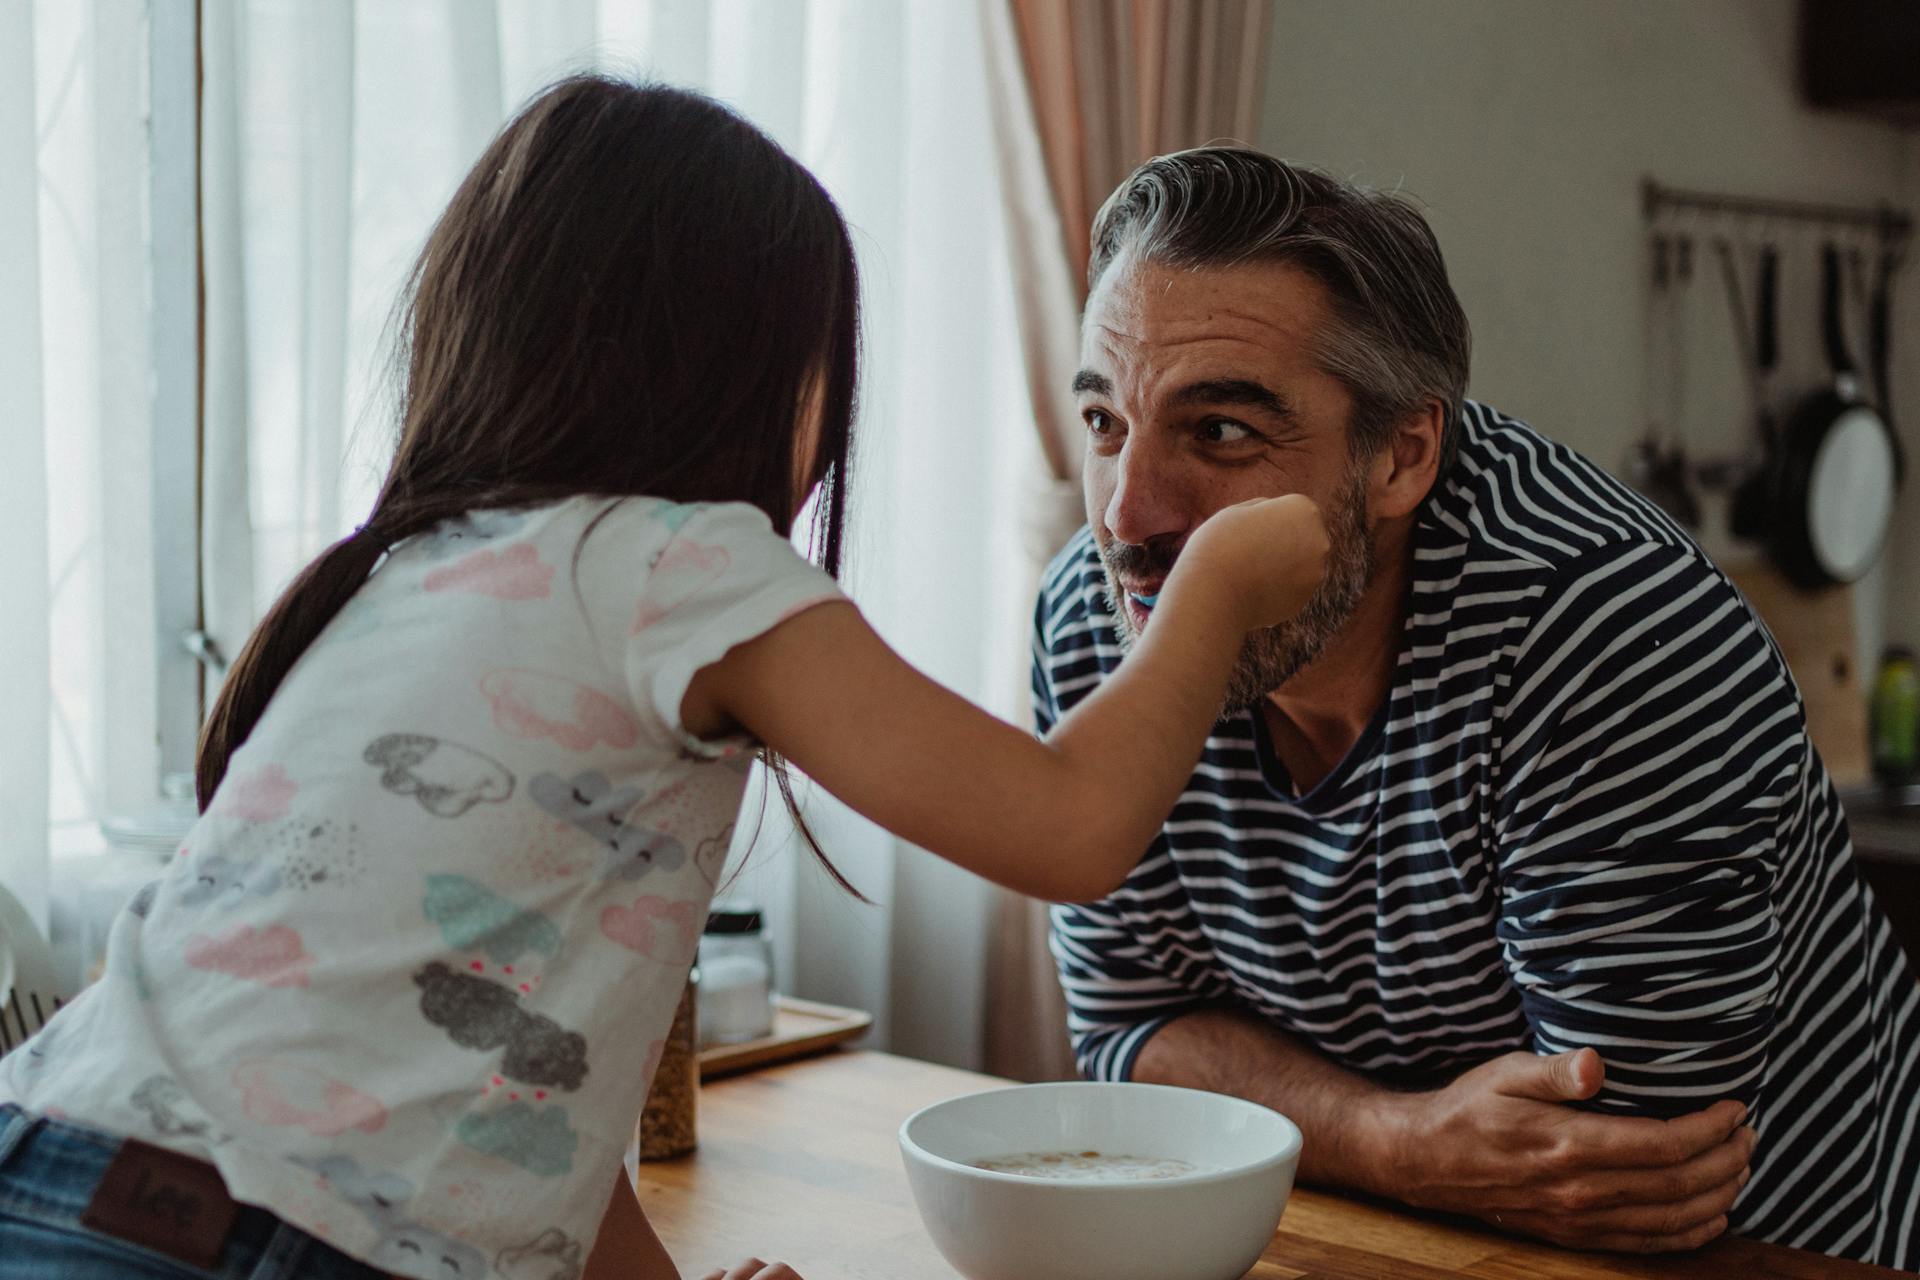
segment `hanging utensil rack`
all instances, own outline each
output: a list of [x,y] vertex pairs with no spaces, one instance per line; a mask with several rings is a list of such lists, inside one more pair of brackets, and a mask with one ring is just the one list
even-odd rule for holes
[[[1686,239],[1698,236],[1715,246],[1725,259],[1731,239],[1794,226],[1807,227],[1859,243],[1872,240],[1895,272],[1903,266],[1914,231],[1913,213],[1885,202],[1875,205],[1850,205],[1788,199],[1764,198],[1670,187],[1649,176],[1641,180],[1641,214],[1649,235],[1667,234]],[[1748,473],[1751,455],[1742,453],[1715,458],[1696,458],[1690,469],[1693,479],[1706,490],[1729,491]],[[1736,299],[1741,290],[1734,286],[1736,343],[1749,343],[1745,305]],[[1771,411],[1764,386],[1756,380],[1753,393],[1756,417]]]
[[1912,237],[1914,223],[1912,215],[1891,205],[1855,206],[1699,192],[1666,186],[1649,177],[1642,181],[1642,216],[1651,225],[1664,214],[1685,211],[1749,220],[1810,223],[1838,229],[1845,228],[1874,232],[1887,247],[1903,248]]

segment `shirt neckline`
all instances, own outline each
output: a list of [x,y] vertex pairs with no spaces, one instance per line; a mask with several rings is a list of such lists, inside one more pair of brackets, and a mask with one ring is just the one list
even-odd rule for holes
[[1309,813],[1320,814],[1334,807],[1345,798],[1345,793],[1353,779],[1363,772],[1377,753],[1393,705],[1399,694],[1399,667],[1397,662],[1395,681],[1360,735],[1333,769],[1315,786],[1303,794],[1295,795],[1291,777],[1279,759],[1263,715],[1258,708],[1250,708],[1240,714],[1250,719],[1254,751],[1263,782],[1274,797]]

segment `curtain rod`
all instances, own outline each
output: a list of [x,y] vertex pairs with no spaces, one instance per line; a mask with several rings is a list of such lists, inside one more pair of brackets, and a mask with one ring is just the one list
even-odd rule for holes
[[1652,222],[1662,211],[1683,209],[1753,218],[1809,222],[1837,226],[1862,227],[1875,231],[1889,244],[1905,242],[1913,232],[1913,220],[1910,214],[1884,203],[1876,207],[1831,205],[1789,200],[1777,200],[1689,191],[1665,186],[1650,177],[1642,180],[1643,217]]

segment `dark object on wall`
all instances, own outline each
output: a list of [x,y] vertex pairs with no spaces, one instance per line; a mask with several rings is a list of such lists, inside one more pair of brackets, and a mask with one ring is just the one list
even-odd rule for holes
[[[1777,473],[1774,463],[1780,448],[1780,431],[1772,410],[1772,379],[1778,363],[1777,317],[1778,303],[1778,249],[1770,242],[1762,246],[1759,259],[1756,322],[1751,344],[1741,343],[1749,358],[1748,376],[1753,389],[1761,460],[1735,494],[1731,511],[1731,529],[1739,537],[1766,542],[1775,512]],[[1737,325],[1745,325],[1745,316],[1732,246],[1721,242],[1721,260],[1728,282],[1729,298]]]
[[[1900,449],[1887,421],[1863,395],[1841,323],[1842,268],[1838,249],[1830,244],[1823,250],[1821,325],[1833,383],[1805,397],[1779,432],[1762,416],[1762,464],[1735,496],[1733,526],[1736,533],[1765,542],[1776,562],[1799,587],[1812,588],[1855,581],[1877,560],[1889,527],[1902,465]],[[1762,259],[1755,365],[1767,370],[1775,343],[1774,329],[1776,261],[1769,251]],[[1884,345],[1876,334],[1872,346]]]
[[1781,566],[1804,587],[1857,580],[1877,559],[1889,529],[1902,462],[1898,445],[1885,419],[1863,395],[1840,320],[1842,283],[1839,251],[1829,243],[1822,255],[1822,330],[1834,382],[1803,400],[1788,422],[1773,460],[1775,504],[1772,549]]
[[1906,126],[1920,125],[1920,5],[1911,0],[1802,0],[1800,15],[1800,55],[1802,91],[1814,107],[1868,114]]

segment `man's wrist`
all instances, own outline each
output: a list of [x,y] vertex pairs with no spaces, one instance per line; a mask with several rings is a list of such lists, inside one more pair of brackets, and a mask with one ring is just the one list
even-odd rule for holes
[[1413,1172],[1421,1147],[1421,1132],[1429,1095],[1382,1089],[1378,1089],[1359,1112],[1360,1120],[1342,1181],[1359,1191],[1405,1201],[1412,1186],[1418,1181]]

